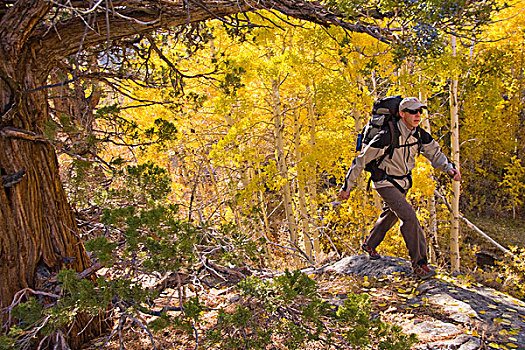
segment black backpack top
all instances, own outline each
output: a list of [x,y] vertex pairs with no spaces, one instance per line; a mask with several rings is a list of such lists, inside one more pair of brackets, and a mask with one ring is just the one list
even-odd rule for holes
[[368,145],[373,138],[381,131],[389,127],[391,136],[392,136],[391,143],[395,142],[394,134],[396,133],[395,128],[395,124],[399,119],[399,105],[403,98],[399,95],[382,98],[373,103],[372,116],[358,137],[356,148],[357,151],[361,151],[364,146]]

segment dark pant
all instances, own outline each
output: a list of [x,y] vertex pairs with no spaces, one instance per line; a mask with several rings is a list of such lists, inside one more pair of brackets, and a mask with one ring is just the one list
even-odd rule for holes
[[383,210],[365,242],[371,247],[375,249],[383,240],[388,230],[393,227],[399,218],[401,221],[400,230],[410,255],[412,266],[415,267],[419,264],[427,264],[427,254],[426,256],[427,246],[425,236],[413,207],[406,199],[405,195],[394,187],[386,187],[376,189],[382,198],[385,204]]

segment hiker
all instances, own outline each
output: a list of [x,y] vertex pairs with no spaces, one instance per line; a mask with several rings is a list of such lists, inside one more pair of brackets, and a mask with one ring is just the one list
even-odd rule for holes
[[[455,181],[460,181],[460,173],[442,152],[438,143],[432,138],[430,134],[419,127],[423,110],[428,107],[414,97],[409,97],[401,100],[399,107],[399,120],[394,122],[395,130],[384,129],[375,136],[353,161],[339,194],[340,200],[347,200],[361,172],[371,161],[376,160],[377,167],[371,174],[373,185],[384,201],[384,208],[373,228],[361,248],[369,254],[370,259],[379,259],[380,255],[376,252],[376,247],[382,242],[388,230],[400,219],[401,223],[400,230],[409,252],[413,270],[415,275],[422,279],[430,278],[436,274],[434,270],[428,266],[427,257],[427,245],[425,236],[414,209],[406,199],[406,194],[412,185],[411,171],[415,166],[415,157],[420,153],[430,160],[432,167],[445,172]],[[389,147],[394,139],[391,135],[392,131],[399,136],[393,147]]]

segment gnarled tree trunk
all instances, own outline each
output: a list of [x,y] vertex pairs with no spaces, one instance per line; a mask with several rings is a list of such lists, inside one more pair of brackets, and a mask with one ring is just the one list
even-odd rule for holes
[[[0,100],[3,106],[0,133],[0,165],[2,176],[2,186],[0,186],[0,278],[8,283],[0,283],[0,308],[5,308],[10,304],[15,293],[24,288],[38,289],[42,287],[41,278],[45,275],[57,273],[61,268],[71,268],[77,271],[82,271],[91,265],[78,234],[78,229],[58,174],[58,164],[55,150],[51,143],[42,136],[43,127],[48,118],[47,90],[36,89],[46,83],[45,68],[40,66],[28,47],[14,55],[3,52],[0,65],[3,74],[9,74],[0,83]],[[73,337],[69,340],[70,346],[76,347],[94,335],[93,331],[100,328],[100,322],[94,322],[79,335],[75,335],[82,330],[89,320],[85,316],[81,316],[72,329]]]

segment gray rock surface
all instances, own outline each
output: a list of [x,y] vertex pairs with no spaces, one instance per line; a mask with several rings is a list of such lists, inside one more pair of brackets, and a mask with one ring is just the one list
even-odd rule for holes
[[310,269],[310,272],[327,272],[356,275],[370,279],[401,277],[413,280],[415,289],[404,302],[405,310],[417,310],[416,314],[422,319],[408,320],[399,317],[399,323],[406,332],[416,333],[421,341],[416,349],[456,349],[467,350],[499,348],[504,349],[525,349],[525,303],[522,301],[488,287],[442,273],[427,281],[419,281],[411,275],[410,263],[404,259],[386,256],[379,260],[370,260],[367,255],[347,257],[318,269]]
[[356,256],[346,257],[328,266],[324,267],[324,271],[332,271],[344,274],[355,274],[363,277],[367,276],[370,278],[379,278],[390,275],[410,275],[412,271],[410,264],[404,259],[388,256],[384,256],[379,260],[370,260],[367,255],[358,255]]
[[450,340],[439,341],[422,344],[416,347],[415,350],[448,350],[452,349],[463,350],[476,350],[482,348],[481,341],[477,338],[466,334],[462,334]]

